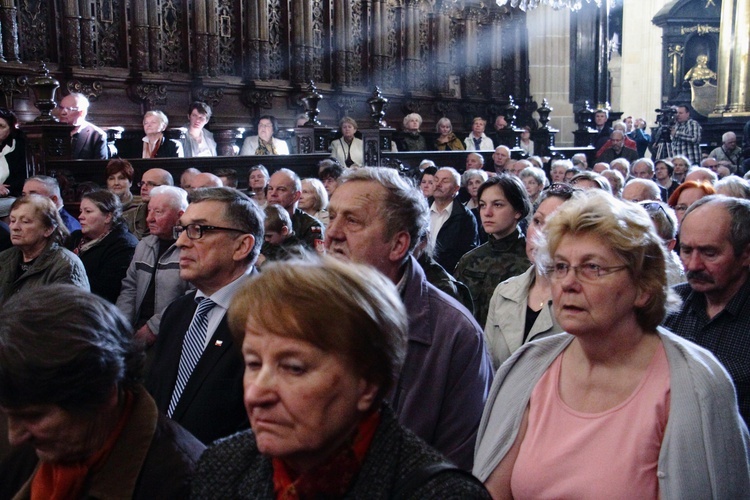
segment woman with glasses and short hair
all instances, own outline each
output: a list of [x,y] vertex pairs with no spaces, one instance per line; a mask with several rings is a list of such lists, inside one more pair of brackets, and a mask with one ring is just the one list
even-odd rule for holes
[[551,281],[555,317],[566,333],[531,342],[519,349],[497,372],[480,426],[473,472],[496,498],[745,498],[750,487],[750,472],[747,452],[748,432],[740,416],[734,389],[726,371],[712,354],[658,326],[678,301],[666,284],[664,247],[644,209],[597,190],[589,190],[573,203],[566,203],[548,223],[536,262],[543,262]]
[[187,132],[182,142],[185,157],[206,157],[217,156],[216,147],[217,146],[212,133],[204,128],[210,120],[212,115],[211,107],[207,104],[199,101],[194,101],[189,107]]

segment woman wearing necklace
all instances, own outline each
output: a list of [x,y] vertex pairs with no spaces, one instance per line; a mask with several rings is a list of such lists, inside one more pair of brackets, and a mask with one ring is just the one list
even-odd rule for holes
[[168,125],[169,121],[167,117],[162,111],[156,110],[151,110],[144,113],[143,126],[146,135],[143,139],[143,158],[159,158],[184,157],[184,154],[181,142],[173,139],[168,139],[164,137],[163,132]]
[[210,106],[203,102],[195,101],[190,105],[188,117],[189,121],[189,125],[185,137],[182,141],[185,157],[200,157],[217,156],[216,147],[216,143],[211,132],[205,129],[206,124],[210,121],[212,114]]
[[346,116],[339,121],[339,128],[342,136],[332,142],[329,148],[332,156],[338,160],[340,164],[345,165],[347,168],[364,166],[363,141],[355,136],[358,128],[355,120],[350,117]]
[[489,306],[485,329],[485,336],[495,369],[524,343],[549,335],[562,332],[561,328],[554,319],[550,305],[552,297],[550,280],[535,263],[536,246],[539,235],[548,221],[562,204],[574,196],[575,189],[566,184],[559,183],[552,185],[539,196],[539,203],[528,227],[526,241],[526,254],[532,265],[528,270],[499,284],[492,295]]
[[0,197],[10,196],[20,196],[24,182],[27,176],[25,150],[25,141],[22,133],[17,127],[17,118],[13,112],[5,108],[0,108]]
[[137,238],[129,232],[122,216],[121,204],[118,197],[109,191],[101,190],[88,193],[81,199],[79,220],[82,230],[74,232],[71,238],[73,250],[80,258],[86,270],[91,287],[92,292],[114,303],[120,293],[121,283],[124,278],[138,242]]
[[278,126],[276,118],[270,115],[263,115],[258,120],[256,127],[257,135],[248,137],[244,141],[239,155],[290,155],[288,146],[285,141],[275,138],[274,135],[278,130]]
[[40,288],[51,283],[73,284],[89,291],[89,284],[84,266],[77,256],[63,247],[62,244],[69,234],[54,203],[48,198],[34,193],[16,200],[11,207],[10,222],[12,248],[0,253],[0,305],[20,290]]

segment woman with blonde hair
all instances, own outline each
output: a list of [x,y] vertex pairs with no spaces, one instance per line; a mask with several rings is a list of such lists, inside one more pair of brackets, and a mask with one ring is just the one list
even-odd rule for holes
[[347,168],[354,167],[364,166],[364,158],[363,141],[359,138],[355,137],[358,127],[356,121],[350,117],[346,116],[339,121],[339,128],[341,133],[341,137],[331,142],[329,149],[332,156],[338,160],[340,164],[345,165]]
[[306,178],[301,181],[301,195],[298,204],[298,208],[309,215],[317,219],[327,227],[329,222],[329,215],[327,210],[329,199],[324,185],[319,179],[313,178]]
[[465,145],[453,132],[452,123],[447,117],[443,117],[436,123],[436,131],[439,135],[435,141],[434,145],[436,150],[441,151],[448,151],[465,150]]
[[565,203],[547,223],[537,259],[551,280],[554,315],[565,333],[526,343],[498,369],[479,429],[473,474],[483,481],[494,498],[744,498],[750,489],[750,471],[747,451],[748,431],[740,416],[733,384],[724,368],[710,352],[658,326],[679,301],[666,283],[666,250],[646,211],[640,206],[616,199],[600,190],[589,190],[573,203]]
[[166,138],[163,133],[168,125],[169,121],[166,115],[162,111],[156,110],[151,110],[144,113],[143,124],[144,131],[146,135],[143,139],[143,158],[155,158],[184,157],[184,153],[182,143],[176,140]]

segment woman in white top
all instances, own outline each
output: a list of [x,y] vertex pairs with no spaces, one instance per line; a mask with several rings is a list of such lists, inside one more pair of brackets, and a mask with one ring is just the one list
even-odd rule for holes
[[353,167],[363,166],[364,162],[363,141],[355,136],[358,127],[356,121],[350,117],[346,116],[341,119],[339,126],[342,136],[331,143],[329,149],[333,157],[348,168]]
[[276,118],[270,115],[264,115],[259,118],[256,128],[258,135],[247,137],[244,141],[239,155],[290,155],[288,146],[285,141],[275,138],[274,135],[278,130],[278,126]]
[[211,132],[205,129],[205,125],[210,121],[212,114],[210,106],[203,102],[195,101],[190,105],[188,117],[189,121],[189,126],[183,142],[183,146],[185,157],[200,157],[217,156],[216,147],[216,143]]

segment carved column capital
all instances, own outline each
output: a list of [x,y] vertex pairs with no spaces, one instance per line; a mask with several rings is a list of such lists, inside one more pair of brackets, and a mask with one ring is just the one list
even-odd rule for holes
[[128,94],[133,101],[142,104],[142,105],[146,111],[153,109],[158,105],[163,105],[167,103],[167,90],[165,85],[145,83],[136,83],[129,85],[127,90]]
[[103,86],[99,80],[86,83],[76,79],[71,79],[66,84],[66,88],[69,93],[79,93],[84,95],[92,102],[96,101],[103,91]]
[[215,108],[221,101],[224,95],[223,89],[219,88],[206,87],[201,84],[197,84],[193,86],[191,93],[193,100],[204,102],[213,108]]

